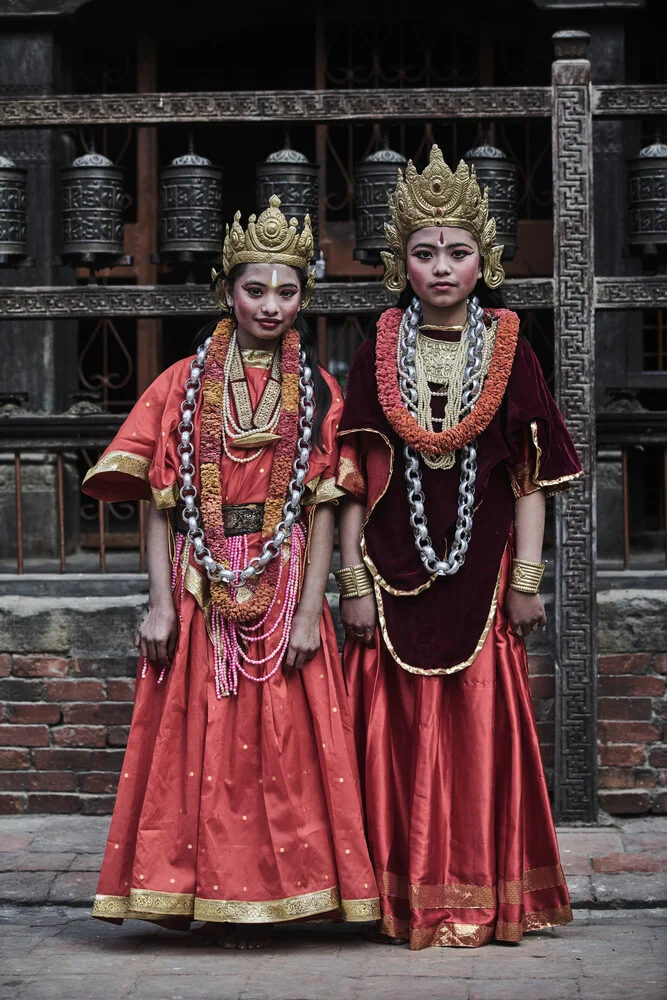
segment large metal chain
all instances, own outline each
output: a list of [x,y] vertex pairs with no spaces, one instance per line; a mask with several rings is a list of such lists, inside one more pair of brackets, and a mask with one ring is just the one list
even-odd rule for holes
[[243,583],[262,573],[271,560],[279,555],[282,545],[290,536],[301,511],[301,505],[312,445],[312,424],[314,413],[314,393],[311,370],[307,363],[305,352],[300,349],[299,400],[300,404],[299,431],[297,450],[282,519],[276,527],[272,538],[266,541],[260,554],[252,558],[244,568],[233,571],[215,560],[206,544],[200,511],[197,505],[196,472],[193,441],[193,420],[196,409],[207,355],[212,340],[210,336],[199,349],[191,365],[189,378],[185,382],[186,395],[181,405],[181,421],[178,427],[181,439],[177,449],[181,459],[179,472],[182,482],[179,492],[184,504],[183,518],[188,527],[187,537],[194,547],[194,559],[203,565],[210,580],[232,583]]
[[[425,510],[425,499],[418,453],[408,445],[404,446],[405,469],[410,517],[416,546],[423,564],[429,574],[443,576],[454,575],[464,564],[472,532],[477,464],[477,441],[473,440],[461,449],[461,470],[457,516],[453,540],[447,560],[440,560],[435,552],[429,532]],[[482,310],[475,296],[468,301],[468,322],[467,327],[468,347],[460,419],[470,413],[478,399],[482,388],[482,374],[485,346],[485,329]],[[408,411],[417,417],[416,349],[421,313],[421,302],[415,297],[404,315],[399,333],[398,352],[398,370],[401,395]]]

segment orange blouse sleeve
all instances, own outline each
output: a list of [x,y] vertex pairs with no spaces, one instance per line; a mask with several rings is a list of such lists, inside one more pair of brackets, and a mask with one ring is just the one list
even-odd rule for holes
[[339,457],[339,448],[337,440],[338,429],[343,411],[343,396],[342,391],[336,380],[325,370],[321,368],[321,374],[329,386],[331,393],[331,405],[324,419],[321,430],[322,442],[321,449],[313,448],[309,465],[309,473],[303,500],[303,506],[313,506],[320,503],[335,502],[346,493],[335,484]]
[[141,396],[111,443],[98,461],[86,474],[82,488],[85,493],[95,498],[111,502],[123,500],[153,499],[158,508],[175,507],[178,497],[178,469],[180,462],[176,449],[178,441],[176,432],[180,421],[180,406],[185,394],[184,383],[188,376],[191,357],[178,362],[160,375]]

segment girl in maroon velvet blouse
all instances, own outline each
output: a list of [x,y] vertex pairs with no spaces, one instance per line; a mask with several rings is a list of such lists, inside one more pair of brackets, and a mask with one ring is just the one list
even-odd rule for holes
[[464,162],[452,173],[436,145],[421,176],[410,161],[390,203],[392,223],[386,227],[389,252],[383,254],[387,288],[404,292],[404,309],[388,309],[378,322],[377,337],[363,344],[352,363],[342,421],[338,484],[347,491],[340,518],[342,570],[337,574],[346,636],[344,663],[361,759],[370,850],[380,891],[382,918],[373,937],[379,941],[426,946],[477,946],[496,940],[518,942],[525,931],[569,922],[572,917],[558,852],[532,710],[524,636],[547,623],[539,591],[546,495],[568,487],[582,472],[574,447],[529,344],[518,337],[519,317],[504,308],[483,308],[504,277],[487,197]]

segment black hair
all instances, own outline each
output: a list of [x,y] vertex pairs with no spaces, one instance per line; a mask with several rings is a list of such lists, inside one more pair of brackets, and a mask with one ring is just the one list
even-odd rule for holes
[[[306,356],[306,361],[312,372],[313,387],[316,405],[312,430],[312,441],[315,448],[322,450],[322,424],[330,408],[332,400],[331,391],[322,373],[322,369],[318,360],[317,339],[300,312],[295,319],[294,326],[300,337],[301,346]],[[196,334],[192,343],[192,351],[196,352],[199,347],[214,331],[218,322],[217,318],[205,324]],[[237,278],[241,277],[247,266],[246,264],[238,264],[230,273],[227,279],[232,282]],[[302,290],[306,281],[306,276],[295,268],[299,276],[300,283]],[[221,272],[218,280],[224,280]]]
[[[505,302],[502,294],[499,289],[489,289],[483,278],[479,278],[476,284],[472,294],[477,297],[482,308],[505,308]],[[405,289],[400,295],[397,305],[404,310],[409,306],[415,295],[409,280]]]

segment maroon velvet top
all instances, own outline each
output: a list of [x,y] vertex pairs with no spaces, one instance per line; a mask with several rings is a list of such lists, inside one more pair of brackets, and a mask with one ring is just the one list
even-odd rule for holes
[[[502,556],[512,527],[514,497],[543,488],[553,492],[581,474],[581,465],[560,413],[546,385],[540,366],[529,344],[520,337],[505,396],[497,414],[478,439],[475,508],[472,536],[464,566],[454,576],[437,578],[432,584],[418,554],[410,524],[404,472],[403,443],[386,420],[378,399],[375,372],[375,340],[363,343],[351,366],[340,431],[342,444],[339,484],[366,502],[368,519],[363,534],[366,557],[374,569],[376,584],[381,577],[380,610],[386,640],[395,659],[420,670],[448,670],[463,666],[474,655],[490,618]],[[429,531],[435,550],[443,559],[451,544],[457,515],[460,459],[460,452],[451,470],[431,470],[422,461],[421,465]],[[427,585],[418,595],[395,594],[386,587],[404,592]]]

